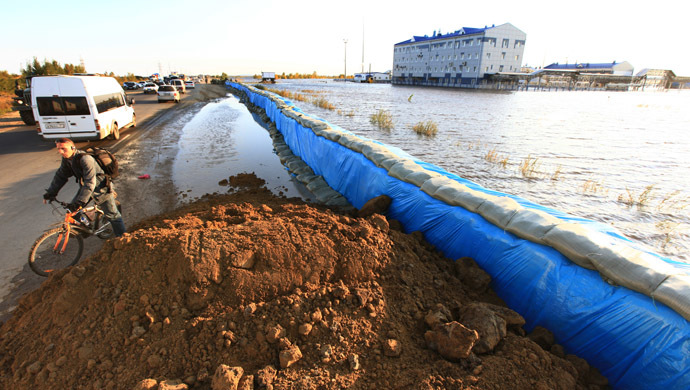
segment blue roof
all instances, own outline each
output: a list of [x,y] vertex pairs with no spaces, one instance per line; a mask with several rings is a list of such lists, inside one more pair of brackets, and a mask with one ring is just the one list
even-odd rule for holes
[[561,70],[568,70],[591,69],[609,69],[616,65],[621,64],[614,61],[609,63],[584,63],[566,64],[562,64],[554,63],[544,67],[544,69]]
[[407,44],[409,43],[425,41],[439,39],[443,39],[453,37],[482,33],[487,30],[495,27],[493,24],[491,27],[479,28],[464,27],[452,33],[442,34],[436,34],[434,31],[434,36],[430,37],[425,35],[426,36],[413,36],[413,38],[396,44],[395,45]]

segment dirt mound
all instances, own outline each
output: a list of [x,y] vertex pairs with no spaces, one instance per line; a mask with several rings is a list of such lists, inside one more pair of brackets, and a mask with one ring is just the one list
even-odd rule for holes
[[[597,388],[607,382],[578,357],[564,354],[544,330],[527,337],[521,327],[525,320],[504,306],[488,288],[489,277],[468,258],[454,262],[443,257],[417,233],[403,234],[398,224],[378,214],[357,218],[295,200],[274,197],[267,189],[252,187],[226,196],[208,197],[169,214],[144,221],[126,237],[108,241],[100,252],[74,267],[51,276],[42,287],[23,298],[13,317],[0,328],[0,388],[166,389],[207,388],[352,389],[562,389]],[[252,183],[246,176],[229,179],[229,183]]]

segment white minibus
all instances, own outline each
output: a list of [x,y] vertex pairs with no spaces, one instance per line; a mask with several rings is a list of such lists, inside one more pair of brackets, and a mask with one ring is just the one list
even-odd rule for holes
[[119,139],[121,129],[136,126],[136,118],[133,106],[134,99],[128,98],[117,80],[111,77],[91,76],[39,76],[32,79],[31,91],[32,99],[32,107],[36,120],[38,133],[45,139],[68,138],[82,140],[95,140],[104,138],[109,136],[114,139]]

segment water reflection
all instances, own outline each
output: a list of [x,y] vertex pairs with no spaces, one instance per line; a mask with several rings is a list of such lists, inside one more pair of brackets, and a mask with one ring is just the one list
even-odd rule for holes
[[310,201],[314,199],[313,195],[290,175],[273,152],[272,141],[266,129],[261,127],[246,108],[234,96],[206,104],[183,128],[179,143],[179,150],[173,168],[173,179],[180,192],[187,198],[196,198],[209,193],[223,193],[228,191],[228,187],[222,186],[219,182],[239,173],[254,173],[258,177],[266,181],[266,187],[275,194],[301,198]]

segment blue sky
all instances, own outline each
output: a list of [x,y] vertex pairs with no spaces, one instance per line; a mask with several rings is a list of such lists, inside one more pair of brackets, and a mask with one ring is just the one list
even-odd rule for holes
[[0,51],[0,69],[16,74],[34,57],[78,65],[83,58],[88,72],[146,75],[161,71],[166,74],[173,71],[191,74],[256,74],[262,71],[312,73],[335,75],[343,73],[345,66],[345,42],[347,38],[347,74],[363,70],[385,71],[392,68],[393,45],[417,35],[432,35],[434,31],[451,32],[463,27],[481,27],[509,22],[527,34],[523,65],[540,66],[554,63],[629,61],[638,71],[644,68],[672,69],[677,75],[690,76],[690,64],[683,45],[689,34],[683,23],[673,22],[672,11],[679,3],[665,0],[648,3],[601,2],[595,5],[535,0],[530,2],[507,1],[467,2],[440,0],[432,2],[408,1],[368,1],[326,2],[322,1],[224,0],[67,1],[63,2],[37,0],[29,3],[16,1],[3,5]]

